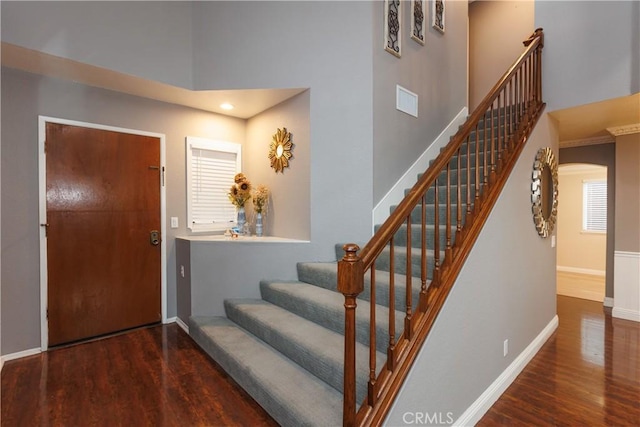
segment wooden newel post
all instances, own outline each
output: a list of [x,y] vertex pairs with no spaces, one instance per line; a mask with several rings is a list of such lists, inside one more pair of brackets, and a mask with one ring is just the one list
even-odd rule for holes
[[355,244],[346,244],[342,247],[346,254],[338,263],[338,290],[345,296],[345,317],[344,370],[344,389],[343,426],[354,426],[356,413],[356,382],[355,378],[356,362],[355,350],[356,346],[356,297],[364,290],[364,274],[363,263],[357,254],[359,247]]
[[534,32],[528,39],[523,41],[524,46],[527,47],[531,45],[536,39],[540,39],[538,45],[533,53],[533,57],[535,58],[535,72],[536,100],[537,104],[542,104],[542,62],[541,53],[544,46],[544,33],[542,28],[537,28]]
[[537,38],[540,38],[540,47],[542,48],[544,45],[544,33],[542,28],[537,28],[534,32],[528,39],[523,41],[524,46],[527,47]]

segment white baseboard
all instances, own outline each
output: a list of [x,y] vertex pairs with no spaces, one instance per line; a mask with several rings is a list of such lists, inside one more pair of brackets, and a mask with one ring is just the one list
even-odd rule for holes
[[8,354],[4,355],[1,356],[1,362],[3,366],[6,361],[8,361],[18,359],[34,355],[39,354],[43,351],[38,347],[39,348],[35,348],[22,351]]
[[611,308],[612,307],[614,307],[614,299],[611,297],[605,297],[603,302],[603,306]]
[[638,322],[640,322],[640,311],[631,310],[614,306],[612,310],[612,317]]
[[183,322],[180,318],[176,318],[176,322],[178,326],[182,329],[188,334],[189,334],[189,329],[188,325]]
[[557,314],[532,342],[527,347],[502,373],[482,394],[461,416],[459,419],[454,422],[453,426],[471,426],[476,424],[498,399],[522,371],[552,334],[558,326],[558,318]]
[[562,272],[580,274],[593,276],[604,277],[606,276],[606,270],[600,270],[580,268],[567,266],[559,266],[559,264],[556,268],[557,272]]
[[372,213],[374,225],[383,223],[390,214],[390,207],[399,203],[404,197],[404,190],[411,187],[416,183],[418,174],[424,172],[429,166],[430,160],[436,158],[442,147],[446,146],[452,136],[457,132],[459,128],[466,120],[468,113],[467,107],[464,107],[433,142],[404,174],[374,208]]
[[168,318],[162,323],[164,324],[168,324],[175,323],[177,319],[177,317],[170,317],[172,318]]

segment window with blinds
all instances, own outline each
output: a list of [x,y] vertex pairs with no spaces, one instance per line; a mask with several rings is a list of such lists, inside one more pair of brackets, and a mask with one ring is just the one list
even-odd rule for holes
[[241,171],[241,144],[212,140],[194,137],[186,137],[187,186],[187,217],[188,227],[193,231],[215,231],[228,229],[235,225],[236,217],[236,211],[227,194],[234,181],[235,174]]
[[583,231],[594,232],[606,232],[607,212],[607,185],[606,181],[585,181],[583,184],[583,223],[582,227]]

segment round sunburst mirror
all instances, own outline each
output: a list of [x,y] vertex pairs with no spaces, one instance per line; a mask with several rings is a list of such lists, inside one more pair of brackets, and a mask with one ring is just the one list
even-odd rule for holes
[[268,157],[270,158],[271,166],[277,174],[279,172],[283,173],[284,168],[289,166],[289,161],[292,157],[291,148],[292,150],[293,145],[291,141],[291,133],[285,128],[280,129],[278,128],[276,133],[272,136],[272,140],[270,144],[269,153]]
[[551,148],[546,147],[538,150],[534,164],[532,178],[532,210],[534,223],[539,235],[546,238],[553,232],[557,217],[558,195],[558,168],[554,153]]

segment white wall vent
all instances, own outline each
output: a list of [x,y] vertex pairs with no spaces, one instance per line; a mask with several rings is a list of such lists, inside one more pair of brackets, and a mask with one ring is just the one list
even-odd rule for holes
[[396,97],[396,109],[403,112],[418,118],[418,95],[404,88],[397,84]]

